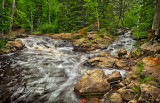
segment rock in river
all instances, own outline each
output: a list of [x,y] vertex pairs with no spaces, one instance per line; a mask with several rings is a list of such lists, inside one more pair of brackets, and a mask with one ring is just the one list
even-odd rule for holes
[[97,66],[102,68],[107,67],[111,68],[111,66],[112,68],[114,64],[117,60],[117,59],[113,57],[108,55],[108,56],[102,57],[98,57],[90,58],[92,59],[88,60],[88,63],[92,66]]
[[112,74],[107,75],[108,79],[107,77],[108,82],[112,82],[120,80],[122,80],[122,76],[121,76],[120,72],[116,71],[113,71]]
[[107,81],[107,76],[106,76],[104,71],[101,69],[91,69],[93,70],[88,70],[82,77],[77,84],[75,88],[75,90],[79,95],[84,96],[89,96],[102,95],[106,93],[106,92],[110,90],[110,85]]

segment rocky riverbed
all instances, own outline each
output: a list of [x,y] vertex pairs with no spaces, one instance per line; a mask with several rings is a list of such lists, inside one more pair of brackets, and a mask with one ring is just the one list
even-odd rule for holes
[[[7,54],[0,55],[1,61],[0,60],[2,74],[0,75],[1,83],[0,81],[1,93],[0,97],[2,103],[11,102],[16,102],[20,103],[25,102],[35,102],[44,103],[44,101],[57,103],[79,103],[77,102],[86,103],[149,103],[160,103],[160,44],[157,42],[147,42],[143,44],[140,48],[135,48],[134,41],[132,40],[131,31],[127,32],[123,35],[120,35],[116,41],[112,42],[115,37],[111,37],[104,34],[99,35],[94,31],[86,34],[74,33],[65,33],[52,35],[50,34],[46,34],[42,36],[33,36],[21,35],[19,39],[13,40],[8,42],[5,48],[0,51]],[[83,53],[79,51],[88,51]],[[18,75],[19,79],[16,79]],[[36,100],[33,98],[37,98]]]

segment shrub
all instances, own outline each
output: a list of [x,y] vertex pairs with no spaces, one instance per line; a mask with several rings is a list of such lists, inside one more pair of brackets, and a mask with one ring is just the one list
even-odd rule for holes
[[138,64],[137,62],[137,66],[139,67],[137,71],[137,74],[140,75],[141,71],[142,73],[143,67],[143,62],[141,60]]
[[0,48],[1,48],[5,47],[3,46],[6,45],[7,40],[1,37],[0,38]]
[[48,24],[44,24],[42,27],[41,31],[43,32],[41,33],[57,33],[58,31],[58,26],[56,25]]

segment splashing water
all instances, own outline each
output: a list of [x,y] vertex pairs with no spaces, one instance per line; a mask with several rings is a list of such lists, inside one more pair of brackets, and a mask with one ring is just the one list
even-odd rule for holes
[[[0,78],[0,102],[7,103],[7,102],[16,103],[77,103],[81,100],[74,95],[74,88],[76,84],[83,74],[90,68],[83,65],[83,64],[88,58],[98,54],[101,51],[90,53],[82,53],[74,52],[73,49],[72,43],[66,40],[60,40],[52,39],[48,37],[38,36],[29,36],[31,37],[21,39],[26,48],[20,51],[3,55],[0,56],[0,73],[1,71]],[[111,70],[103,69],[106,74],[112,73],[113,69]],[[126,73],[122,69],[121,74],[123,75]]]

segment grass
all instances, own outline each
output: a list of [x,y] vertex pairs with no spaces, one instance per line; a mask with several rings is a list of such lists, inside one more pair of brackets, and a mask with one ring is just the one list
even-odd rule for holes
[[135,86],[133,90],[133,94],[135,95],[140,93],[140,85],[136,86]]
[[143,67],[143,62],[141,61],[137,63],[138,68],[137,71],[137,75],[140,75],[141,71],[142,73]]

